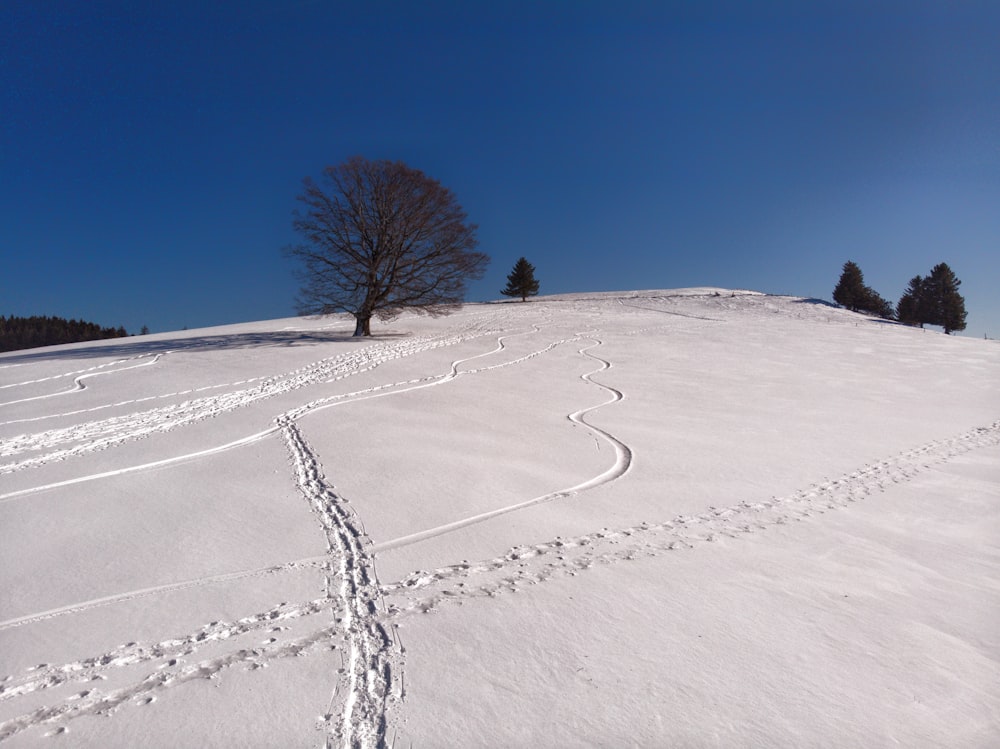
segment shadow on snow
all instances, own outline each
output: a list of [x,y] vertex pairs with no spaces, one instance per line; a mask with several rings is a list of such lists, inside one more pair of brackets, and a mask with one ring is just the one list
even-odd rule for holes
[[363,343],[405,337],[405,333],[382,333],[369,337],[357,337],[341,332],[275,331],[161,338],[157,336],[152,340],[145,336],[102,340],[12,352],[0,355],[0,365],[37,362],[55,359],[78,359],[104,357],[132,357],[144,354],[185,351],[213,351],[235,349],[249,349],[267,347],[290,347],[313,346],[332,343]]

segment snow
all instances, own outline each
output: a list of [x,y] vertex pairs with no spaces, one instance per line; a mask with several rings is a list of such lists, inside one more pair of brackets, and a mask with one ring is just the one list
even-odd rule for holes
[[0,743],[9,746],[451,746],[986,747],[1000,744],[1000,345],[880,322],[811,300],[713,288],[569,295],[464,307],[447,318],[402,317],[366,340],[351,339],[349,318],[288,319],[0,354]]

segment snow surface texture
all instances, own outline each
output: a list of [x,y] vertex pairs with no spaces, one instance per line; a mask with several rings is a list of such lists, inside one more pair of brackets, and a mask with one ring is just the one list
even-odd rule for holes
[[352,321],[293,319],[0,355],[0,743],[9,746],[378,746],[989,747],[1000,740],[1000,345],[886,324],[811,300],[713,289],[538,297],[528,303],[470,305],[446,319],[404,317],[367,340],[351,339]]

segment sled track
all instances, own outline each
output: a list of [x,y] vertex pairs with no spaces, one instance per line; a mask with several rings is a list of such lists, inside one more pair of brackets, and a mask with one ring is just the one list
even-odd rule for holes
[[[952,438],[934,441],[785,497],[754,503],[744,502],[662,522],[648,523],[513,548],[501,556],[473,563],[464,562],[428,571],[419,570],[374,592],[375,575],[358,577],[364,593],[356,597],[361,639],[374,638],[367,655],[359,650],[359,659],[385,657],[398,671],[403,648],[379,648],[383,637],[369,628],[376,625],[393,635],[393,620],[473,598],[494,597],[557,578],[576,575],[596,565],[605,565],[687,549],[725,537],[732,538],[848,506],[892,485],[904,483],[929,468],[972,450],[1000,445],[1000,420]],[[280,639],[286,623],[333,611],[337,616],[344,605],[338,594],[296,605],[285,603],[235,622],[213,622],[190,634],[150,644],[129,643],[98,656],[61,665],[39,664],[22,674],[0,678],[0,702],[59,687],[100,681],[113,670],[161,660],[155,671],[128,687],[104,693],[92,688],[0,724],[0,741],[33,727],[52,725],[62,727],[80,715],[109,714],[123,705],[148,705],[159,691],[196,679],[210,678],[231,667],[259,668],[274,660],[307,654],[339,638],[349,637],[342,622],[316,629],[301,637]],[[323,479],[313,456],[293,424],[282,425],[296,467],[297,481],[324,525],[339,523],[340,510],[352,517]],[[363,696],[377,727],[385,743],[385,712],[380,723],[378,705],[403,699],[402,684],[386,681],[391,697],[379,687]],[[332,736],[343,740],[343,746],[365,746],[360,737],[374,734],[356,728],[360,712],[355,704],[351,728],[354,744],[347,743],[344,730],[333,723],[333,708],[325,718]],[[184,664],[204,646],[225,641],[232,650],[219,656]],[[351,562],[359,575],[372,561],[365,549],[367,541],[362,534],[346,541],[358,544],[366,562]],[[238,644],[241,637],[266,630],[273,635],[266,644]],[[337,585],[337,571],[328,567],[328,585]],[[379,596],[389,604],[380,612],[375,604]],[[352,535],[345,527],[331,532]],[[332,564],[340,556],[328,554]]]

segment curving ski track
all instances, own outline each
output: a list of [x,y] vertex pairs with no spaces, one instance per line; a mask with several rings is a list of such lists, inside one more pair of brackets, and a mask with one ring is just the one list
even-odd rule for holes
[[785,496],[761,502],[742,502],[726,507],[709,507],[706,512],[617,529],[605,529],[572,538],[558,538],[540,544],[512,548],[504,555],[474,563],[464,562],[429,571],[419,570],[383,589],[391,614],[425,613],[443,604],[471,597],[490,597],[517,590],[519,586],[537,584],[554,577],[575,575],[597,564],[606,565],[645,556],[657,556],[670,551],[688,549],[726,537],[733,538],[843,508],[894,485],[904,483],[928,469],[972,450],[1000,445],[1000,420],[987,427],[976,428],[952,438],[935,441],[877,462],[840,477]]
[[581,375],[581,379],[611,394],[610,400],[578,410],[566,416],[569,421],[583,426],[609,443],[615,451],[615,459],[610,467],[596,476],[569,487],[545,494],[528,500],[464,518],[402,537],[376,544],[375,552],[401,547],[435,537],[506,514],[546,502],[569,497],[616,480],[625,475],[631,467],[633,456],[632,449],[612,434],[587,422],[584,417],[600,408],[622,400],[624,396],[621,391],[593,380],[593,375],[610,368],[612,363],[591,353],[590,349],[602,344],[599,339],[593,339],[593,344],[579,349],[579,353],[600,362],[598,369]]
[[[207,678],[233,666],[260,667],[275,659],[306,654],[338,637],[358,637],[352,691],[356,696],[350,713],[328,713],[330,736],[343,741],[343,747],[385,745],[385,704],[402,699],[402,686],[394,684],[391,667],[384,681],[368,677],[402,656],[384,635],[397,617],[430,612],[441,606],[471,598],[490,598],[559,577],[574,576],[590,568],[689,548],[725,537],[732,538],[846,507],[892,485],[906,482],[927,469],[972,450],[1000,445],[1000,420],[945,440],[937,440],[784,497],[712,508],[701,514],[617,529],[602,529],[588,534],[513,548],[501,556],[473,563],[464,562],[428,571],[419,570],[375,590],[375,575],[360,572],[373,562],[365,537],[350,530],[355,520],[323,478],[313,455],[293,424],[282,425],[302,493],[308,498],[330,538],[327,598],[295,604],[283,604],[235,622],[213,622],[189,634],[150,644],[131,643],[94,657],[60,665],[40,664],[23,674],[0,678],[0,702],[77,683],[94,683],[115,670],[154,661],[164,661],[154,672],[127,687],[105,693],[93,688],[0,723],[0,742],[29,728],[55,724],[63,728],[71,719],[84,715],[109,714],[125,704],[148,705],[159,691],[196,679]],[[354,635],[345,634],[344,622],[318,628],[303,637],[281,639],[282,623],[344,609],[346,594],[353,617]],[[230,642],[235,650],[216,657],[189,662],[206,643]],[[239,645],[240,639],[265,629],[276,635],[265,644]],[[354,548],[359,557],[341,556],[340,548]],[[388,602],[382,612],[375,602],[381,598]],[[342,595],[343,580],[350,581]]]
[[[418,570],[393,583],[380,586],[375,573],[375,554],[542,502],[567,497],[625,476],[633,460],[631,449],[616,436],[587,422],[588,414],[622,399],[625,394],[592,378],[613,365],[593,352],[603,343],[594,330],[556,341],[515,359],[477,368],[465,367],[472,360],[501,353],[512,333],[501,334],[493,350],[453,362],[447,373],[314,400],[280,415],[269,429],[209,450],[0,496],[3,501],[41,490],[201,457],[280,434],[290,455],[296,485],[323,529],[327,542],[327,554],[254,570],[245,570],[123,593],[0,622],[1,630],[172,590],[323,565],[327,594],[321,599],[277,606],[233,622],[212,622],[191,633],[150,644],[130,643],[95,656],[62,665],[40,664],[21,674],[0,679],[0,703],[51,691],[54,702],[0,723],[0,742],[33,727],[56,726],[50,735],[64,731],[71,720],[84,715],[107,715],[124,706],[149,705],[160,691],[199,679],[211,678],[231,667],[260,668],[274,660],[306,654],[339,642],[345,661],[322,725],[329,746],[337,744],[346,748],[386,746],[391,707],[403,699],[401,672],[403,650],[395,632],[395,620],[469,598],[492,597],[562,576],[573,576],[595,565],[606,565],[740,536],[850,505],[892,484],[908,481],[929,467],[973,449],[1000,444],[1000,420],[949,439],[935,441],[782,498],[710,508],[703,513],[512,548],[500,556],[473,563],[464,562],[427,571]],[[566,343],[592,341],[577,351],[600,365],[580,378],[606,392],[610,398],[567,415],[567,419],[588,429],[615,449],[615,461],[605,472],[572,487],[417,533],[373,545],[359,520],[324,477],[318,458],[299,429],[299,419],[327,408],[442,385],[460,378],[518,364]],[[122,688],[103,691],[92,686],[111,675],[155,663],[156,669]],[[337,379],[356,373],[351,364],[338,371],[333,363],[324,371]],[[292,636],[288,623],[311,623],[306,635]],[[219,413],[202,403],[191,411],[203,418]],[[203,657],[203,650],[224,643],[227,650],[212,657]],[[494,329],[448,340],[456,342],[499,332]],[[316,615],[333,617],[333,624],[311,622]],[[62,697],[75,684],[87,684],[87,689]],[[269,635],[266,641],[246,642],[263,631]],[[124,439],[142,437],[126,425]]]
[[0,475],[43,465],[47,463],[104,449],[129,441],[168,431],[309,386],[336,381],[370,371],[389,361],[495,334],[498,329],[486,321],[443,336],[407,338],[401,341],[378,342],[360,349],[319,361],[288,373],[263,379],[252,387],[189,400],[181,403],[53,430],[14,437],[0,440],[0,458],[34,452],[31,457],[0,465]]

